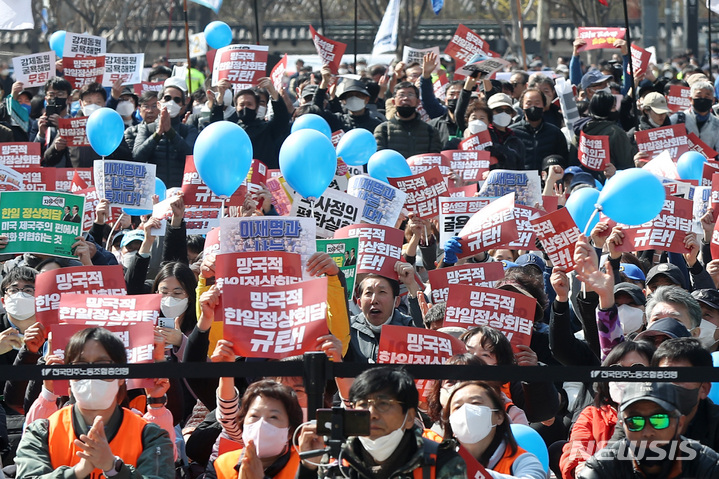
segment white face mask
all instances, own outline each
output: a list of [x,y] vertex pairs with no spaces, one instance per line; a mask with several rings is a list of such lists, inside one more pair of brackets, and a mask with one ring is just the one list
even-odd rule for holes
[[256,117],[259,119],[264,120],[267,113],[267,107],[265,106],[258,106],[257,109]]
[[625,304],[617,307],[619,317],[623,330],[625,336],[633,332],[640,330],[644,323],[644,313],[641,309]]
[[362,98],[354,97],[350,97],[345,101],[346,106],[349,111],[354,112],[360,111],[364,109],[366,105],[364,100]]
[[232,105],[233,94],[231,89],[226,89],[223,95],[223,97],[222,104],[226,107],[231,107]]
[[176,318],[185,312],[188,306],[188,298],[178,299],[171,296],[167,296],[162,298],[161,303],[161,311],[165,317],[170,318]]
[[120,101],[116,108],[117,113],[124,117],[130,116],[135,110],[133,102],[127,101]]
[[275,426],[265,421],[263,417],[258,420],[249,424],[244,424],[242,436],[243,443],[247,445],[250,440],[254,441],[258,457],[265,458],[276,456],[282,453],[286,447],[288,442],[289,427],[281,428]]
[[393,317],[395,309],[393,308],[392,312],[387,320],[383,323],[379,325],[374,325],[367,321],[367,325],[375,334],[380,333],[382,326],[390,323]]
[[102,108],[101,106],[93,104],[83,105],[82,110],[83,114],[88,117],[94,112]]
[[704,349],[710,349],[717,342],[714,338],[715,333],[717,326],[710,322],[702,318],[700,325],[700,333],[698,339]]
[[31,317],[35,314],[35,297],[20,291],[5,298],[4,306],[7,313],[11,318],[20,321],[25,320]]
[[470,133],[473,135],[481,132],[487,130],[487,125],[483,122],[480,120],[473,120],[469,122],[467,127]]
[[609,391],[610,397],[617,405],[621,404],[623,397],[624,391],[628,383],[624,382],[609,382]]
[[493,123],[497,126],[502,127],[506,127],[510,124],[512,117],[508,113],[504,112],[496,114],[493,117]]
[[182,107],[172,100],[168,102],[161,102],[160,105],[161,108],[166,108],[171,118],[175,118],[180,112],[181,108]]
[[359,436],[358,439],[364,448],[373,458],[377,462],[382,462],[388,459],[394,452],[397,448],[403,437],[405,432],[404,425],[407,419],[408,411],[406,412],[404,420],[399,428],[386,435],[373,440],[366,436]]
[[455,436],[461,443],[470,444],[476,444],[488,436],[495,424],[492,424],[492,415],[494,410],[486,406],[466,403],[448,417]]
[[205,108],[205,105],[194,105],[193,108],[193,114],[198,114],[202,112],[204,108],[207,111],[209,111],[209,109]]
[[648,115],[647,118],[649,124],[655,128],[656,128],[663,126],[657,123]]
[[70,385],[72,393],[79,407],[86,410],[105,410],[111,407],[116,399],[119,388],[119,380],[106,381],[99,379],[82,379],[80,380],[71,380]]
[[595,90],[595,94],[601,91],[601,92],[605,92],[611,94],[611,90],[609,86],[606,87],[599,90]]

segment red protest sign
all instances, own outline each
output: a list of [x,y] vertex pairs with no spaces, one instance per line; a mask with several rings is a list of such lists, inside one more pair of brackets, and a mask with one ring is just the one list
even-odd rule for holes
[[683,111],[689,109],[691,105],[691,89],[688,87],[680,85],[671,85],[667,96],[666,97],[668,108],[674,112]]
[[14,142],[12,143],[0,143],[0,164],[12,168],[17,169],[33,167],[39,167],[41,160],[41,152],[40,143],[36,142]]
[[713,259],[719,259],[719,222],[716,222],[713,230],[711,240],[710,247],[711,255]]
[[216,283],[221,290],[225,285],[254,286],[282,286],[302,281],[302,273],[301,258],[300,254],[277,251],[269,251],[265,252],[249,252],[218,254],[216,258]]
[[473,31],[462,24],[460,24],[446,48],[444,52],[463,64],[470,60],[476,53],[486,53],[490,51],[489,44]]
[[30,168],[23,168],[17,169],[15,170],[23,176],[23,191],[55,191],[56,176],[56,172],[54,168],[38,167],[34,167]]
[[[185,205],[209,208],[220,208],[222,205],[222,200],[214,194],[202,179],[196,169],[193,156],[188,155],[186,159],[182,185],[182,190]],[[247,192],[247,186],[240,186],[236,192],[225,202],[225,206],[241,206],[244,202]]]
[[649,250],[660,250],[685,254],[688,251],[684,244],[684,240],[687,233],[692,232],[693,214],[693,204],[692,200],[671,196],[666,197],[663,210],[651,221],[639,226],[627,226],[622,229],[624,236],[623,243],[616,250],[625,252]]
[[596,171],[603,171],[610,162],[609,145],[609,136],[605,135],[586,135],[582,130],[578,144],[578,158],[580,163],[587,168]]
[[74,118],[58,118],[58,135],[66,139],[68,147],[91,146],[86,134],[86,129],[87,117],[78,117]]
[[72,57],[66,56],[62,59],[63,69],[63,78],[71,84],[73,89],[79,89],[88,84],[95,83],[102,83],[102,79],[105,72],[105,56]]
[[280,216],[288,216],[292,207],[292,192],[288,189],[289,187],[283,177],[279,177],[273,177],[266,180],[266,185],[272,196],[272,203],[275,209]]
[[413,175],[416,175],[427,171],[435,167],[438,167],[442,175],[446,176],[451,173],[449,163],[444,155],[433,153],[428,153],[411,156],[407,158],[407,162]]
[[509,249],[530,249],[534,248],[536,237],[535,231],[530,222],[531,220],[540,216],[543,212],[538,209],[518,204],[515,204],[513,211],[515,219],[517,223],[517,237],[511,242],[506,245]]
[[553,212],[558,210],[558,196],[546,196],[542,195],[542,204],[546,212]]
[[435,167],[422,173],[405,177],[393,178],[388,178],[389,183],[403,191],[408,195],[405,201],[405,209],[423,219],[433,218],[439,214],[439,203],[438,198],[441,196],[449,196],[448,192],[447,185],[438,167]]
[[491,479],[492,477],[486,470],[482,464],[464,447],[460,444],[458,448],[458,453],[462,458],[464,460],[467,472],[467,478],[476,479]]
[[219,49],[216,54],[213,66],[212,84],[217,85],[221,80],[225,79],[234,85],[235,90],[250,88],[256,84],[259,79],[266,76],[266,72],[268,51],[268,47],[260,45],[230,45]]
[[684,124],[673,125],[635,132],[635,137],[639,150],[650,154],[651,158],[655,158],[660,153],[666,150],[674,161],[681,155],[689,150],[686,128]]
[[676,164],[672,159],[668,151],[664,151],[658,155],[653,159],[646,163],[643,169],[652,173],[658,176],[674,180],[679,179],[679,176]]
[[584,40],[586,44],[576,50],[580,52],[595,49],[602,49],[615,48],[613,45],[616,40],[625,38],[626,30],[625,28],[591,27],[578,27],[577,32],[577,38]]
[[466,138],[459,143],[459,150],[484,150],[487,148],[492,146],[493,144],[490,134],[488,130],[485,130]]
[[84,294],[82,295],[63,293],[60,296],[59,322],[76,323],[81,323],[94,326],[106,326],[110,325],[125,326],[135,323],[146,321],[156,324],[157,320],[160,316],[160,310],[161,294],[151,294],[120,296],[96,295]]
[[396,262],[401,260],[401,249],[404,239],[404,233],[398,229],[380,225],[361,224],[343,227],[335,232],[334,238],[338,239],[359,237],[359,244],[357,258],[357,267],[356,274],[375,273],[393,279],[397,279],[395,268]]
[[81,190],[86,189],[89,187],[88,183],[82,178],[78,171],[75,171],[73,175],[70,191],[74,193]]
[[327,312],[327,278],[323,277],[303,282],[282,286],[253,287],[225,284],[223,292],[223,305],[220,311],[220,317],[224,323],[223,330],[224,338],[232,342],[235,353],[239,356],[278,359],[289,356],[299,355],[305,352],[315,350],[317,337],[328,333],[326,320]]
[[472,256],[480,252],[489,250],[495,247],[505,245],[517,239],[517,223],[514,213],[514,192],[492,202],[480,210],[471,217],[459,233],[462,245],[462,253],[460,257]]
[[444,150],[441,154],[450,165],[450,169],[457,173],[465,182],[473,182],[480,181],[484,172],[489,171],[491,154],[487,151],[479,150]]
[[700,186],[712,186],[712,176],[717,173],[719,173],[719,162],[710,160],[704,162],[703,169],[702,180]]
[[47,327],[58,322],[58,311],[60,307],[61,294],[122,295],[126,295],[126,286],[122,266],[118,265],[110,266],[89,266],[69,267],[47,271],[37,274],[35,282],[35,292],[36,314],[37,320]]
[[428,275],[431,286],[432,302],[435,303],[447,301],[449,294],[449,286],[458,284],[475,286],[492,287],[495,281],[504,278],[504,272],[503,263],[496,261],[482,263],[468,264],[446,268],[434,269],[428,271]]
[[439,70],[439,71],[433,81],[433,90],[436,98],[441,101],[445,101],[446,97],[446,91],[448,83],[447,75],[444,70]]
[[550,260],[554,266],[564,268],[565,272],[572,271],[576,266],[573,258],[576,241],[581,233],[566,207],[556,211],[530,221],[534,228],[537,236]]
[[164,81],[154,82],[146,82],[144,81],[140,83],[133,86],[134,92],[136,95],[140,96],[146,91],[154,91],[159,93],[163,88],[164,84]]
[[689,148],[690,150],[699,152],[703,155],[708,159],[712,159],[717,157],[719,153],[711,148],[704,142],[694,133],[688,133],[687,135]]
[[214,254],[218,254],[220,250],[220,237],[219,239],[220,232],[220,228],[216,227],[208,231],[205,242],[203,252],[205,255]]
[[341,42],[334,41],[317,33],[315,29],[310,25],[309,27],[313,42],[317,52],[323,64],[329,66],[333,74],[337,74],[339,65],[341,63],[341,59],[346,49],[347,45]]
[[509,339],[515,353],[519,344],[529,345],[531,339],[533,322],[536,310],[536,299],[514,291],[464,285],[452,285],[450,289],[445,317],[444,326],[456,326],[464,328],[472,328],[478,326],[489,326],[502,332]]
[[633,64],[634,74],[635,76],[639,76],[640,74],[645,73],[648,67],[651,56],[651,52],[648,51],[632,43],[631,48],[632,66]]
[[283,57],[273,68],[270,74],[270,77],[276,90],[281,92],[284,85],[284,77],[287,67],[287,53]]
[[84,181],[87,186],[93,186],[93,168],[55,168],[56,172],[56,181],[54,189],[57,191],[71,191],[73,183],[77,183],[75,179],[77,176]]
[[[332,132],[331,137],[331,141],[334,147],[336,148],[340,140],[345,133],[346,132],[342,129]],[[338,159],[338,161],[342,161],[339,158]]]
[[100,196],[97,192],[95,186],[81,190],[75,191],[74,193],[83,195],[85,199],[85,204],[83,218],[83,231],[89,231],[96,218],[95,208],[102,198]]

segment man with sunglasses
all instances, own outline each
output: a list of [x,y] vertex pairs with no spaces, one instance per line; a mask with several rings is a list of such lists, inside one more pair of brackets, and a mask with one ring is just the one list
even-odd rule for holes
[[644,383],[630,383],[624,392],[619,412],[619,423],[627,436],[624,440],[618,441],[599,451],[587,461],[583,470],[577,475],[578,479],[611,478],[615,479],[643,477],[655,479],[696,478],[719,477],[719,455],[711,449],[697,442],[683,437],[679,433],[684,429],[687,417],[681,414],[682,405],[677,387],[670,383]]

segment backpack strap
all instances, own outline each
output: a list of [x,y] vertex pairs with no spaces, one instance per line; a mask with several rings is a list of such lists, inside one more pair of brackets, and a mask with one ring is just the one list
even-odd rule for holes
[[423,458],[422,475],[423,479],[436,479],[436,472],[437,454],[439,449],[440,443],[424,438],[423,439]]

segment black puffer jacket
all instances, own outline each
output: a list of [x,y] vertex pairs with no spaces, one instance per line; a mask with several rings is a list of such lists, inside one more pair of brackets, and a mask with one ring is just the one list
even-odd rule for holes
[[513,125],[512,129],[517,137],[522,141],[525,150],[524,161],[524,170],[540,170],[542,161],[546,157],[552,155],[559,155],[565,160],[564,167],[568,166],[568,148],[566,138],[559,128],[544,121],[536,129],[532,127],[526,119],[523,120]]
[[133,160],[141,162],[156,164],[156,176],[162,180],[168,188],[181,186],[184,172],[186,155],[192,155],[194,144],[198,134],[196,128],[182,123],[179,115],[171,121],[171,129],[158,140],[154,135],[158,125],[159,119],[152,123],[141,123],[138,129],[133,149]]
[[374,131],[374,135],[378,146],[378,150],[387,149],[392,149],[397,151],[407,158],[415,155],[427,153],[439,153],[442,148],[438,132],[433,127],[416,117],[411,120],[400,120],[395,117],[379,125]]

